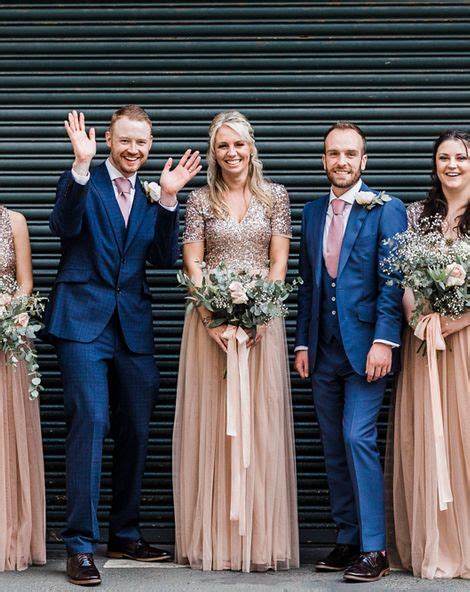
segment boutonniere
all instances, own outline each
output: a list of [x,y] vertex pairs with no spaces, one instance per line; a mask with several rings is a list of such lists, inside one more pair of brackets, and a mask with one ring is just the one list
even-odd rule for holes
[[381,191],[378,195],[370,191],[361,191],[356,194],[355,199],[358,204],[369,210],[373,209],[376,205],[383,205],[392,199],[385,191]]
[[144,181],[143,184],[144,190],[148,199],[149,203],[155,203],[160,201],[161,193],[161,188],[159,184],[153,181],[152,182]]

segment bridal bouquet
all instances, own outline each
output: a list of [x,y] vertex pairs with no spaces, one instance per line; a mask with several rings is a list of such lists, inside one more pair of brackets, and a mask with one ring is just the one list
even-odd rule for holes
[[39,393],[43,388],[41,384],[41,375],[38,371],[37,354],[31,342],[43,325],[40,323],[39,319],[44,311],[46,298],[42,297],[38,294],[26,295],[17,294],[18,286],[14,281],[7,277],[0,277],[0,348],[6,355],[6,363],[16,368],[20,360],[24,360],[30,377],[29,396],[32,400],[38,397]]
[[256,332],[256,327],[265,324],[277,317],[287,317],[288,309],[284,302],[297,285],[303,282],[300,278],[295,279],[290,283],[279,281],[268,281],[259,274],[246,271],[235,271],[226,266],[223,262],[209,271],[206,264],[202,261],[201,266],[203,278],[201,287],[197,286],[182,270],[178,272],[177,277],[180,285],[188,289],[187,308],[203,306],[214,313],[214,317],[208,327],[217,327],[225,323],[246,328],[253,328]]
[[452,241],[446,238],[440,230],[442,221],[438,217],[425,221],[427,232],[422,229],[410,229],[393,237],[386,242],[391,248],[390,254],[381,264],[384,271],[391,275],[398,271],[401,275],[400,286],[409,288],[413,291],[416,303],[412,319],[414,325],[425,309],[453,318],[461,316],[470,306],[470,237]]

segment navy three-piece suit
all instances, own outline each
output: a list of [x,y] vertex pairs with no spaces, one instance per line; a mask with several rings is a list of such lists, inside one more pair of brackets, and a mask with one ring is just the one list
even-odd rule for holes
[[139,510],[141,487],[149,433],[149,424],[159,385],[159,373],[153,359],[154,341],[152,326],[151,296],[145,275],[145,261],[160,267],[172,266],[178,257],[178,211],[170,212],[158,204],[148,202],[140,182],[136,179],[134,200],[127,228],[117,202],[111,179],[104,163],[91,171],[91,178],[85,186],[75,182],[70,170],[64,173],[58,183],[55,205],[50,218],[50,228],[61,240],[61,261],[45,317],[46,329],[56,348],[64,389],[64,402],[68,432],[66,444],[67,527],[62,534],[69,554],[92,552],[99,539],[97,511],[101,473],[102,444],[110,426],[115,443],[112,480],[113,496],[109,528],[111,541],[126,542],[139,540]]
[[[338,530],[337,543],[360,545],[363,552],[385,549],[384,487],[377,444],[376,422],[385,390],[386,378],[368,384],[365,374],[367,355],[375,339],[400,345],[402,290],[396,285],[389,285],[390,278],[380,268],[380,260],[387,255],[389,248],[383,241],[406,228],[406,215],[403,203],[397,198],[368,210],[354,201],[342,241],[337,278],[329,277],[323,257],[323,238],[329,195],[325,196],[307,204],[303,210],[300,262],[300,272],[304,282],[299,291],[296,345],[308,347],[309,360],[315,408],[322,436],[333,518]],[[363,183],[360,191],[372,191]],[[397,361],[397,347],[394,351],[394,368]]]

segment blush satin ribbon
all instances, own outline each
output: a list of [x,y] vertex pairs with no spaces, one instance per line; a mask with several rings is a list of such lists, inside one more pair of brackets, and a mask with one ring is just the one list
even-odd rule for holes
[[446,345],[441,331],[440,316],[437,312],[422,317],[415,329],[414,336],[426,342],[430,389],[430,398],[436,461],[437,483],[440,511],[446,510],[448,504],[454,500],[451,489],[446,446],[444,435],[442,407],[437,357],[437,350],[446,350]]
[[226,434],[231,437],[231,493],[230,520],[239,522],[239,534],[242,536],[246,535],[246,483],[247,469],[250,465],[251,453],[251,402],[248,363],[249,351],[246,345],[249,339],[248,334],[240,327],[229,325],[221,337],[228,340],[227,349],[227,425]]

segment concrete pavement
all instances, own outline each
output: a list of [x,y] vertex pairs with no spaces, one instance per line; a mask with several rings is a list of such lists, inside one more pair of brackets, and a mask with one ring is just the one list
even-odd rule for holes
[[[302,548],[302,564],[300,569],[283,572],[252,573],[248,574],[233,572],[202,572],[171,564],[151,566],[142,563],[108,560],[104,556],[105,548],[101,546],[95,556],[96,562],[103,576],[103,585],[92,589],[102,592],[279,592],[324,592],[337,591],[350,592],[352,587],[359,592],[395,590],[430,591],[461,592],[470,590],[470,580],[421,580],[405,573],[395,571],[389,576],[376,583],[366,584],[349,584],[341,582],[341,574],[317,574],[312,567],[317,558],[323,554],[324,550],[316,548]],[[0,592],[75,592],[88,588],[75,586],[67,582],[64,571],[65,555],[61,548],[49,549],[47,566],[33,567],[21,573],[9,572],[0,574]]]

